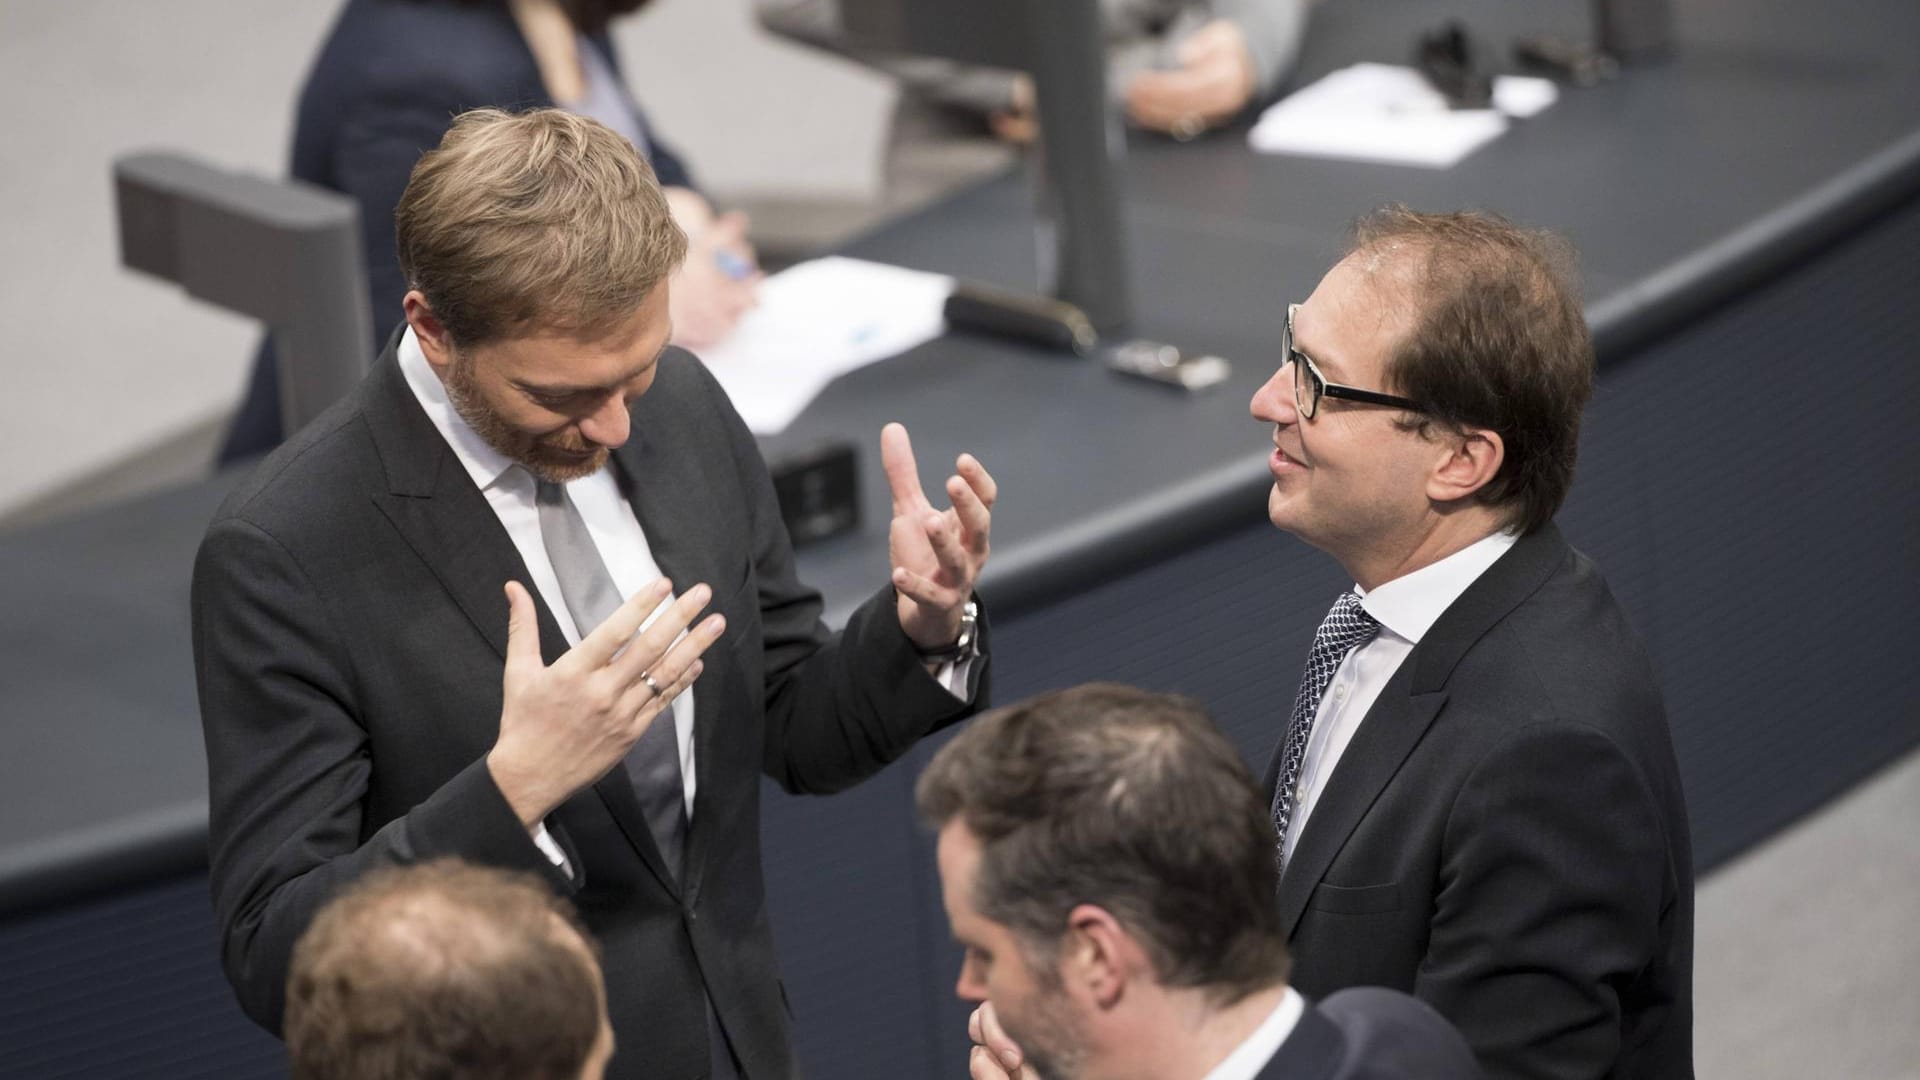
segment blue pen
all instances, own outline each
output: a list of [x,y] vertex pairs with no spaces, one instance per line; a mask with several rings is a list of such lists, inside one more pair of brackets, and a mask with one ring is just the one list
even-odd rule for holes
[[745,280],[752,276],[755,270],[751,263],[730,250],[724,249],[715,249],[714,256],[715,262],[724,274],[736,281]]

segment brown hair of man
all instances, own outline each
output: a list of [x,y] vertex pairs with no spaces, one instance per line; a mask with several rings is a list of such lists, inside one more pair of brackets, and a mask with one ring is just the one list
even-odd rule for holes
[[1035,698],[978,718],[937,754],[917,783],[919,813],[937,829],[958,818],[980,842],[982,851],[972,902],[980,914],[1013,930],[1036,968],[1049,974],[1071,911],[1080,903],[1103,907],[1140,940],[1162,985],[1204,989],[1223,1008],[1284,980],[1289,962],[1276,897],[1275,838],[1264,800],[1241,757],[1195,701],[1113,684],[1092,684]]
[[1358,220],[1350,254],[1399,261],[1399,286],[1418,307],[1413,327],[1388,364],[1385,377],[1392,390],[1423,404],[1430,412],[1404,421],[1424,434],[1434,422],[1453,429],[1486,428],[1500,435],[1505,453],[1497,474],[1474,496],[1480,503],[1509,509],[1511,523],[1525,534],[1552,520],[1573,481],[1582,412],[1592,393],[1594,351],[1582,308],[1572,246],[1551,232],[1519,228],[1497,215],[1482,212],[1420,213],[1395,204]]
[[550,332],[590,341],[629,318],[652,289],[666,279],[685,257],[687,238],[673,220],[652,170],[626,139],[597,122],[553,108],[514,113],[480,108],[457,117],[437,148],[421,156],[395,211],[397,257],[410,288],[419,290],[456,345],[469,348],[519,333]]
[[443,858],[419,865],[378,869],[349,887],[322,909],[294,948],[289,979],[284,1031],[295,1080],[412,1080],[459,1077],[489,1080],[577,1080],[597,1047],[604,1015],[603,991],[593,945],[568,907],[536,878]]

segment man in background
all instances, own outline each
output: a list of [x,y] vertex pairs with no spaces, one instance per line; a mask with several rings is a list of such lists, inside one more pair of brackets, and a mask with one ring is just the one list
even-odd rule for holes
[[983,1005],[974,1015],[971,1072],[975,1080],[1377,1080],[1470,1080],[1481,1075],[1460,1036],[1425,1004],[1389,989],[1347,990],[1315,1005],[1289,986],[1285,932],[1272,901],[1275,884],[1272,834],[1263,797],[1235,749],[1192,701],[1097,683],[1041,697],[978,719],[936,755],[917,785],[919,811],[937,829],[943,896],[955,939],[966,949],[957,992]]
[[[1276,96],[1297,60],[1311,0],[1099,0],[1108,93],[1117,111],[1138,127],[1189,140]],[[889,186],[900,192],[940,192],[1007,165],[1013,147],[1036,138],[1037,109],[1031,81],[1026,74],[976,67],[943,59],[879,52],[849,41],[844,30],[843,0],[753,0],[760,23],[771,32],[881,70],[899,82],[900,95],[891,124],[885,171]]]
[[599,966],[590,940],[569,907],[535,878],[444,859],[404,868],[387,868],[368,875],[325,906],[294,949],[287,998],[286,1035],[294,1080],[415,1080],[454,1076],[477,1080],[600,1080],[613,1048]]
[[1252,399],[1253,416],[1271,425],[1269,516],[1274,524],[1334,557],[1354,582],[1318,627],[1291,710],[1277,703],[1268,784],[1283,870],[1277,904],[1295,958],[1294,983],[1312,995],[1368,984],[1411,991],[1460,1028],[1490,1074],[1503,1078],[1690,1077],[1694,876],[1686,812],[1660,690],[1639,637],[1596,567],[1563,539],[1552,521],[1572,481],[1582,411],[1591,393],[1594,354],[1565,243],[1482,213],[1424,214],[1392,207],[1360,221],[1354,246],[1302,304],[1288,306],[1278,372]]

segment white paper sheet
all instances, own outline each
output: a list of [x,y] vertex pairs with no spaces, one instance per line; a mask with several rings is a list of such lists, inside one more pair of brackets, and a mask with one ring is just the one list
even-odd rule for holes
[[1456,110],[1415,70],[1401,66],[1361,63],[1336,71],[1269,107],[1251,131],[1248,140],[1256,151],[1398,164],[1447,169],[1506,130],[1509,116],[1531,116],[1556,100],[1557,88],[1548,80],[1500,75],[1493,83],[1494,110]]
[[837,256],[802,263],[767,278],[760,287],[760,304],[746,316],[726,342],[699,353],[752,431],[760,435],[783,431],[835,377],[873,362],[900,354],[945,332],[943,306],[955,283],[951,277]]

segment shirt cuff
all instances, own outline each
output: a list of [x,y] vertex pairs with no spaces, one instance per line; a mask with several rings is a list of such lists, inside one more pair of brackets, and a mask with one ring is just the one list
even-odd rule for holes
[[531,836],[534,843],[556,868],[570,880],[574,877],[570,862],[558,843],[551,834],[543,821],[533,829]]
[[978,656],[970,655],[955,661],[948,661],[932,672],[933,678],[958,700],[965,702],[971,699],[969,676],[971,667]]

